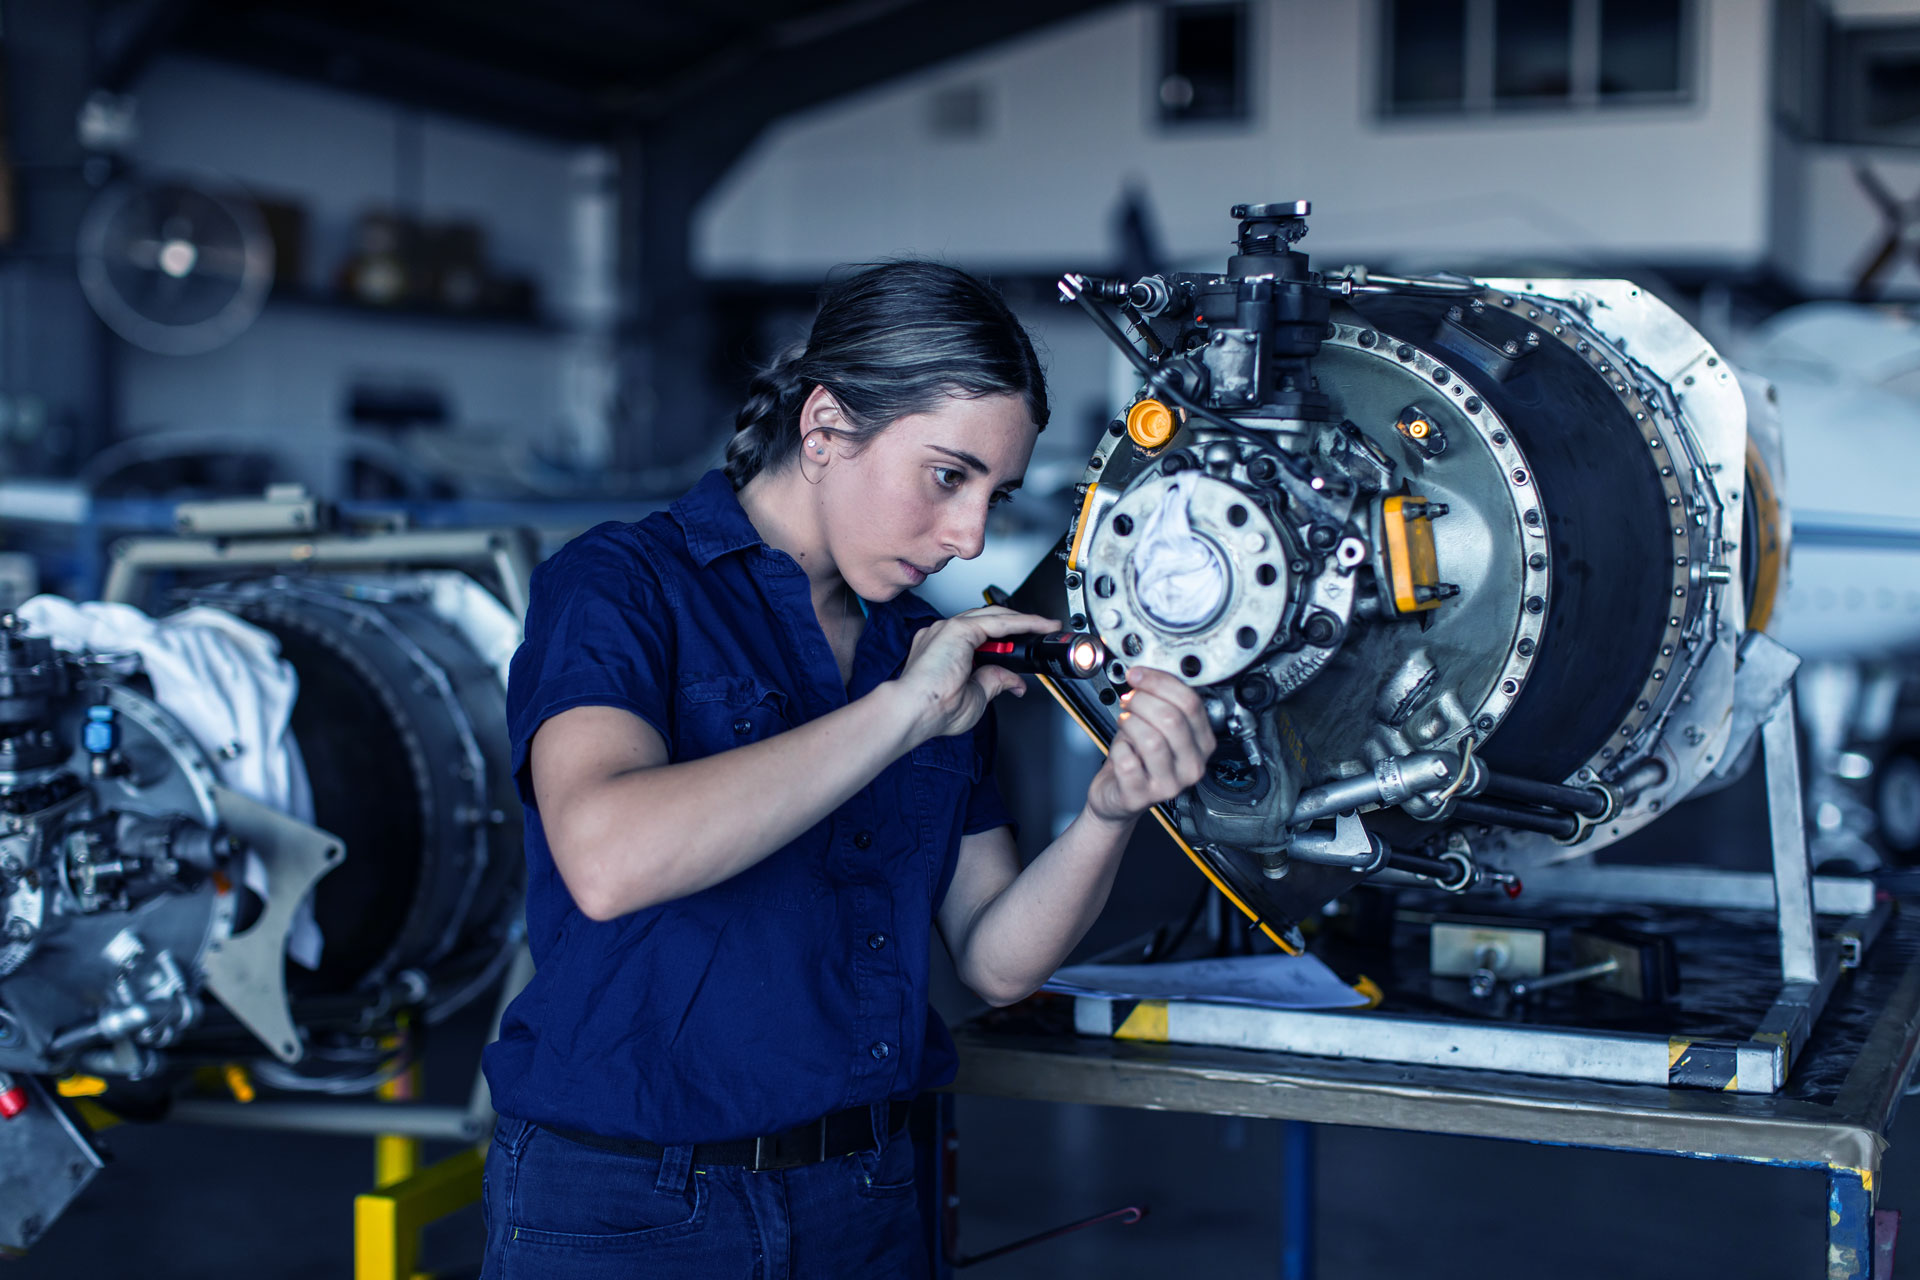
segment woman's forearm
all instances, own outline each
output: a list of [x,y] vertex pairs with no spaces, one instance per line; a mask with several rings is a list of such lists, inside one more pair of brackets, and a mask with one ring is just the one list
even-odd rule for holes
[[960,979],[990,1003],[1007,1004],[1024,998],[1048,979],[1085,934],[1103,908],[1139,815],[1113,821],[1084,808],[1066,830],[980,910],[955,961]]
[[689,762],[639,768],[612,775],[570,797],[564,812],[541,814],[557,866],[581,910],[602,921],[703,890],[744,871],[821,821],[917,742],[915,709],[891,681],[851,704],[769,739]]

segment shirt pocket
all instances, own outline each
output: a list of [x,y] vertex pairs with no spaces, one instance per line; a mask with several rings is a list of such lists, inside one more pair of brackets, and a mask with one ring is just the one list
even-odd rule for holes
[[[786,695],[749,676],[693,677],[682,684],[677,693],[680,714],[676,761],[699,759],[770,738],[794,727],[788,717]],[[736,875],[697,896],[757,906],[793,910],[811,909],[827,891],[818,827]]]
[[677,688],[678,710],[674,748],[674,762],[698,759],[767,738],[793,727],[788,717],[788,700],[782,692],[751,677],[723,676],[690,677]]
[[[911,750],[909,760],[915,766],[939,771],[943,774],[957,775],[969,783],[977,780],[980,774],[980,760],[974,746],[971,732],[928,739]],[[938,779],[940,774],[926,775]],[[956,781],[948,777],[947,782]]]
[[921,842],[930,887],[938,883],[952,844],[958,841],[971,790],[981,776],[981,763],[970,732],[930,739],[914,748],[908,755],[912,799],[920,815]]

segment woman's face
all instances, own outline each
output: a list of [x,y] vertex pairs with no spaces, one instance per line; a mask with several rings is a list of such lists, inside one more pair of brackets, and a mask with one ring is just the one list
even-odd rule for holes
[[1019,486],[1038,435],[1023,396],[998,395],[978,398],[946,397],[931,411],[897,419],[857,452],[830,441],[831,462],[821,470],[819,489],[827,548],[842,578],[864,599],[888,600],[924,581],[953,558],[972,559],[983,550],[988,511]]

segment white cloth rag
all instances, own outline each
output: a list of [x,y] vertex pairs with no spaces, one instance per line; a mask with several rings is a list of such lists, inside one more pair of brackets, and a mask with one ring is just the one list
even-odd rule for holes
[[1191,477],[1182,473],[1167,485],[1158,504],[1143,522],[1140,539],[1132,555],[1135,590],[1145,610],[1159,623],[1181,629],[1202,625],[1218,611],[1226,589],[1225,568],[1216,552],[1191,529],[1188,513]]

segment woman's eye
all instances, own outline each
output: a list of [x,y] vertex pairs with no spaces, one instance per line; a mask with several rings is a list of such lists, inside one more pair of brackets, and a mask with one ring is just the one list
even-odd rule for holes
[[956,489],[963,483],[964,479],[963,473],[957,468],[934,468],[933,473],[937,485],[944,489]]
[[1010,492],[1000,491],[993,494],[990,500],[990,506],[996,506],[1012,502],[1014,495]]

